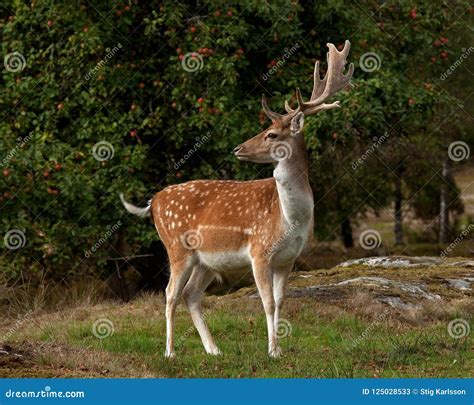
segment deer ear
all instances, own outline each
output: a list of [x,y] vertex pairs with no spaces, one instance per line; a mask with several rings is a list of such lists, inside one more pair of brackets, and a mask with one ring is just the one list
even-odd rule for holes
[[301,111],[299,113],[295,115],[296,116],[292,118],[291,123],[291,134],[294,135],[298,134],[303,128],[304,124],[304,115]]

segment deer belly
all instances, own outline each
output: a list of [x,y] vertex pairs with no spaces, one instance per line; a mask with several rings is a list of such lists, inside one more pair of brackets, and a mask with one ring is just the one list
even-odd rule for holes
[[200,263],[214,270],[233,270],[242,269],[250,266],[251,263],[249,251],[249,247],[247,246],[237,250],[213,251],[197,251]]

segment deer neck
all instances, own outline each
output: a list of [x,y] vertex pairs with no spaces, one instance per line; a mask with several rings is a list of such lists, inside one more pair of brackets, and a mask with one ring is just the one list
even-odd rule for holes
[[297,147],[292,147],[292,152],[290,157],[276,163],[273,174],[276,181],[276,185],[283,219],[286,226],[304,225],[312,223],[314,202],[308,176],[308,163],[305,144],[302,134],[295,139]]

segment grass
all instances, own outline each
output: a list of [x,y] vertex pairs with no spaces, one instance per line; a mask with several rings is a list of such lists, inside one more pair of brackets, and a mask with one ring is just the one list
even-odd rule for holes
[[[299,377],[307,378],[402,377],[467,377],[474,367],[472,338],[453,339],[448,335],[447,322],[454,316],[467,316],[465,304],[435,319],[424,310],[424,317],[417,314],[410,323],[395,311],[375,305],[367,298],[356,297],[342,306],[307,298],[288,299],[284,316],[290,322],[292,334],[280,340],[285,355],[279,360],[267,357],[265,321],[259,300],[237,296],[213,297],[207,299],[208,323],[217,343],[224,355],[216,357],[207,356],[184,306],[178,308],[176,328],[177,356],[174,360],[164,359],[165,335],[164,305],[162,296],[146,295],[127,304],[109,303],[105,305],[86,306],[60,312],[43,314],[14,334],[10,342],[13,347],[24,348],[25,358],[31,357],[33,376],[117,376],[148,377]],[[105,317],[112,322],[114,333],[100,340],[92,332],[94,321]],[[8,371],[9,375],[28,375],[24,368],[8,365],[0,369],[0,376]]]

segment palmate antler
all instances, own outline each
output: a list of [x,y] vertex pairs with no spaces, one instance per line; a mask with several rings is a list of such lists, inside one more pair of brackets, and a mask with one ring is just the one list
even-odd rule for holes
[[351,79],[354,71],[354,65],[351,63],[346,74],[344,74],[344,69],[347,62],[346,58],[350,50],[350,42],[346,40],[343,49],[339,52],[332,42],[327,44],[329,51],[327,54],[327,61],[328,65],[327,72],[322,80],[319,72],[319,61],[316,62],[314,72],[314,82],[311,97],[308,102],[304,102],[299,88],[296,89],[296,95],[298,106],[296,109],[292,109],[286,100],[285,103],[285,109],[288,113],[283,115],[274,112],[269,109],[264,95],[262,98],[262,103],[263,109],[267,116],[273,121],[288,121],[300,111],[302,111],[306,117],[320,111],[339,107],[339,101],[328,104],[325,101],[350,84]]

